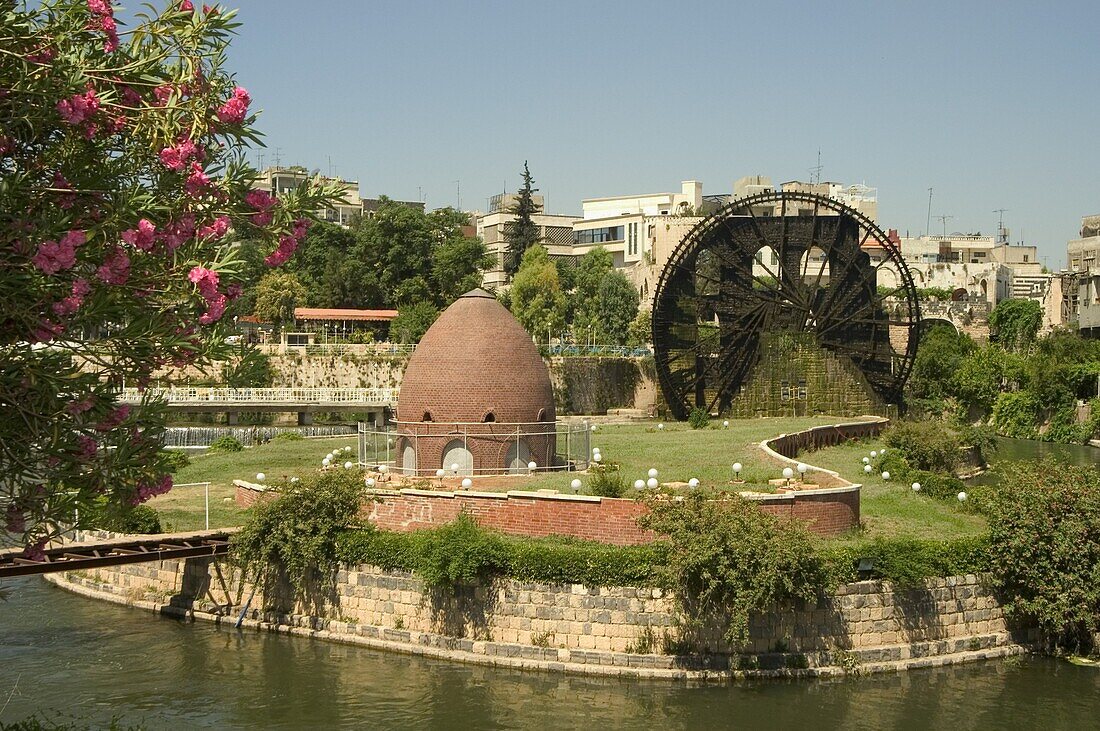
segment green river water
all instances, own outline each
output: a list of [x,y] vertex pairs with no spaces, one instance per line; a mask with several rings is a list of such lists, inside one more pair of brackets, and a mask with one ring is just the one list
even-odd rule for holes
[[[463,665],[301,638],[220,628],[204,623],[188,623],[73,595],[34,577],[7,582],[8,599],[0,603],[0,722],[12,722],[42,711],[59,712],[96,726],[115,718],[152,729],[235,728],[292,729],[376,728],[381,729],[730,729],[1100,729],[1100,670],[1037,656],[889,675],[820,680],[748,682],[714,685],[575,677]],[[994,461],[1037,457],[1039,450],[1053,449],[1069,462],[1092,463],[1100,451],[1054,445],[1018,444],[1004,441]]]

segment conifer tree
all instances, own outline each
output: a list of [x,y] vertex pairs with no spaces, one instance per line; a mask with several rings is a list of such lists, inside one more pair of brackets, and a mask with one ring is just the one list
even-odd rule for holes
[[518,194],[515,203],[507,210],[517,218],[505,227],[505,239],[507,243],[507,250],[504,263],[504,268],[509,281],[518,270],[524,254],[529,247],[540,243],[539,227],[532,219],[533,215],[540,212],[541,206],[534,201],[533,195],[538,189],[532,187],[533,180],[525,160],[523,175],[523,185]]

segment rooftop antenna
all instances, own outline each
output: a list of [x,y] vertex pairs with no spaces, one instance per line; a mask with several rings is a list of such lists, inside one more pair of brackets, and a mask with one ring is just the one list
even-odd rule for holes
[[422,204],[424,201],[422,187],[418,185],[418,199]]
[[460,182],[460,180],[453,181],[456,185],[456,210],[461,210]]
[[333,177],[333,168],[332,164],[331,155],[327,155],[328,167],[328,175],[330,178]]
[[258,158],[259,162],[258,166],[259,170],[263,171],[264,157],[265,157],[263,152],[258,152]]
[[929,186],[928,191],[929,196],[928,201],[928,208],[926,222],[925,236],[930,236],[930,229],[931,209],[933,188]]
[[276,168],[279,168],[281,164],[281,148],[277,147],[274,154],[274,164]]
[[943,238],[946,239],[946,221],[955,217],[952,215],[939,215],[935,217],[942,221],[943,227]]
[[992,212],[999,213],[998,230],[998,244],[1002,243],[1007,244],[1009,243],[1003,226],[1003,213],[1009,209],[1000,209],[996,209]]
[[821,152],[820,147],[817,152],[817,165],[808,169],[811,174],[811,184],[819,184],[821,179],[821,173],[823,169],[821,162]]

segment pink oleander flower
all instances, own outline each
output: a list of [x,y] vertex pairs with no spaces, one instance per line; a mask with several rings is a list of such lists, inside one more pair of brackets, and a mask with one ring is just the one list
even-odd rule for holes
[[173,483],[172,479],[170,475],[163,475],[156,483],[152,483],[144,481],[138,483],[137,489],[134,495],[132,495],[129,501],[133,506],[144,502],[155,496],[166,493],[171,490]]
[[188,273],[188,280],[196,285],[200,293],[205,299],[209,300],[218,295],[217,287],[219,283],[219,276],[216,272],[201,266],[196,266]]
[[113,14],[113,10],[110,4],[107,0],[88,0],[87,5],[89,10],[92,14],[101,16]]
[[263,211],[268,210],[276,205],[276,201],[269,191],[254,189],[245,195],[245,201],[249,206],[256,210]]
[[207,309],[199,319],[200,324],[205,325],[211,324],[219,320],[224,315],[228,302],[228,298],[224,295],[219,293],[207,300]]
[[95,430],[101,432],[107,432],[112,430],[117,427],[128,418],[130,411],[130,406],[123,404],[115,409],[94,426]]
[[150,220],[142,218],[138,223],[136,228],[123,231],[120,235],[123,241],[143,251],[151,251],[155,243],[156,227]]
[[159,156],[161,163],[169,169],[178,172],[183,171],[191,159],[200,160],[204,158],[204,152],[188,138],[184,137],[179,140],[176,145],[164,148],[160,151]]
[[297,248],[298,242],[292,235],[285,235],[279,238],[279,244],[275,251],[265,258],[265,264],[270,267],[275,267],[280,266],[288,261],[293,255]]
[[294,221],[292,225],[292,234],[294,238],[300,241],[305,235],[312,222],[310,219],[301,218]]
[[121,101],[127,106],[132,107],[138,107],[142,104],[142,99],[139,93],[130,86],[127,85],[122,87],[120,94]]
[[44,64],[48,63],[54,59],[57,53],[51,48],[47,46],[42,46],[26,56],[27,60],[32,63],[40,64]]
[[56,108],[66,122],[75,125],[84,121],[94,114],[100,107],[100,103],[94,89],[89,89],[83,94],[77,94],[67,99],[62,100],[57,103]]
[[191,239],[195,234],[195,218],[194,214],[188,213],[181,216],[179,220],[169,223],[161,233],[161,239],[169,251],[173,251],[181,245]]
[[66,407],[66,412],[73,416],[76,416],[90,410],[95,405],[95,397],[90,395],[79,401],[71,401]]
[[78,435],[77,440],[79,449],[77,455],[80,460],[86,462],[93,460],[97,454],[98,446],[94,439],[86,435]]
[[226,290],[226,295],[230,300],[234,300],[240,297],[243,293],[243,288],[241,284],[237,283],[233,283],[228,286]]
[[47,319],[41,319],[38,324],[32,332],[30,338],[32,342],[39,343],[49,342],[64,332],[64,325],[53,322]]
[[75,313],[82,305],[85,298],[92,290],[86,279],[78,279],[74,281],[71,295],[52,305],[52,310],[59,316],[64,317]]
[[225,103],[220,106],[216,112],[219,121],[231,124],[239,124],[243,122],[247,116],[249,106],[251,102],[250,96],[246,89],[238,86],[234,88],[231,96]]
[[182,0],[179,8],[180,12],[191,12],[195,9],[191,1],[192,0]]
[[39,270],[46,274],[54,274],[60,271],[68,269],[75,265],[75,249],[86,242],[86,235],[84,231],[72,230],[65,234],[60,241],[44,241],[39,246],[37,252],[31,261]]
[[201,238],[208,239],[220,239],[228,232],[230,221],[229,217],[225,215],[220,215],[210,224],[202,227],[198,229],[198,234]]
[[24,512],[14,503],[9,503],[5,512],[5,528],[7,532],[19,534],[23,533],[26,529],[26,517]]
[[192,162],[190,169],[191,171],[184,184],[184,190],[187,195],[193,197],[198,197],[205,191],[210,184],[210,179],[205,173],[201,165],[197,162]]
[[131,264],[128,254],[121,248],[116,246],[109,252],[102,265],[98,268],[96,273],[98,278],[107,284],[120,285],[125,284],[129,277]]
[[15,150],[16,145],[15,141],[12,137],[4,135],[0,135],[0,156],[5,156]]
[[44,548],[46,544],[44,539],[26,546],[21,554],[27,559],[33,561],[44,561],[46,557],[45,555]]
[[153,92],[157,106],[166,106],[175,90],[173,86],[169,84],[164,84],[154,88]]

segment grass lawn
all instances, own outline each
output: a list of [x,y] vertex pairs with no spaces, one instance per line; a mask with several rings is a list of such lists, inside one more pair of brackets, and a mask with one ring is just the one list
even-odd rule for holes
[[862,459],[872,450],[882,449],[882,443],[875,440],[848,443],[806,454],[804,459],[815,465],[836,471],[850,481],[861,483],[861,517],[865,530],[856,538],[897,537],[901,536],[923,539],[948,539],[984,534],[988,529],[986,521],[982,516],[964,511],[954,504],[941,501],[912,491],[909,484],[883,480],[879,473],[864,474]]
[[[770,491],[766,480],[780,476],[780,467],[770,463],[754,445],[763,439],[815,425],[845,421],[836,417],[733,419],[728,429],[713,421],[711,429],[693,430],[685,423],[666,423],[663,431],[657,431],[655,422],[620,425],[599,425],[591,444],[600,448],[605,462],[618,462],[628,483],[645,478],[650,467],[658,469],[661,482],[699,479],[704,487],[729,488],[732,462],[742,462],[745,486],[737,488]],[[987,530],[984,519],[956,507],[912,492],[907,485],[883,481],[878,474],[864,475],[861,458],[882,444],[865,440],[805,454],[807,463],[836,471],[850,481],[862,483],[861,514],[865,529],[861,534],[839,540],[873,537],[951,538],[979,534]],[[253,479],[258,472],[264,472],[270,480],[305,475],[319,467],[322,456],[336,448],[355,445],[355,435],[296,441],[275,441],[240,452],[193,457],[191,464],[174,475],[176,483],[210,482],[211,527],[238,526],[246,517],[233,501],[232,479]],[[204,491],[202,487],[179,487],[149,502],[161,514],[162,523],[178,531],[204,527]],[[503,478],[474,478],[474,490],[520,490],[556,489],[565,493],[576,474],[556,472]]]

